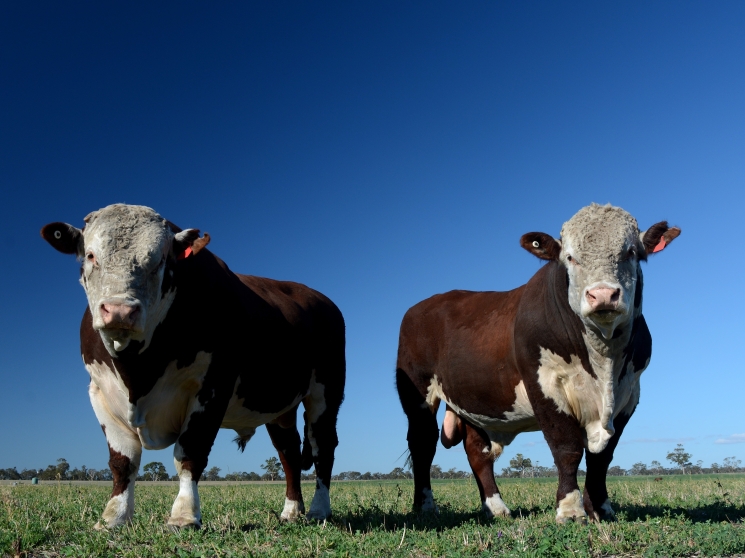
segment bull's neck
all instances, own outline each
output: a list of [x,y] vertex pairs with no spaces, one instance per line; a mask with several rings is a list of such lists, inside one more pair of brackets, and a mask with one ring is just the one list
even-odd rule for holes
[[607,373],[617,376],[620,372],[625,358],[625,349],[628,345],[631,339],[631,322],[621,326],[621,334],[612,339],[608,340],[604,339],[599,333],[587,326],[583,336],[588,353],[588,357],[596,373],[602,370]]
[[570,306],[568,298],[568,289],[569,283],[566,270],[560,263],[552,262],[546,265],[546,283],[548,287],[546,303],[554,306],[554,311],[546,314],[560,316],[560,324],[555,325],[563,328],[575,349],[577,341],[584,346],[586,353],[586,361],[592,368],[596,375],[619,374],[625,356],[624,351],[632,339],[632,327],[636,314],[641,312],[641,307],[635,308],[632,316],[629,321],[619,326],[613,339],[604,339],[598,330],[593,329],[591,324],[581,319]]

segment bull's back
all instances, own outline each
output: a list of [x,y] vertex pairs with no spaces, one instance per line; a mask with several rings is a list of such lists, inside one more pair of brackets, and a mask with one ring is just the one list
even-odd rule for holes
[[514,325],[517,309],[524,287],[507,292],[486,292],[454,291],[434,296],[415,305],[405,315],[401,325],[397,367],[409,376],[422,395],[431,394],[434,387],[449,401],[470,412],[491,416],[510,408],[514,402],[515,386],[521,381],[514,361],[513,342]]
[[313,336],[344,333],[344,322],[342,314],[333,302],[323,294],[305,285],[289,281],[282,281],[261,277],[238,274],[238,277],[242,284],[256,294],[268,305],[279,312],[286,321],[292,326],[306,330]]

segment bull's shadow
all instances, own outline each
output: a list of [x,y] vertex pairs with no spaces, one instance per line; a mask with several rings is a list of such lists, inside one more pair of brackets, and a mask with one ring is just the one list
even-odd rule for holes
[[617,514],[621,520],[627,521],[646,520],[652,518],[674,517],[681,516],[694,523],[717,522],[736,522],[745,519],[745,506],[720,501],[688,508],[680,506],[650,505],[636,505],[632,504],[616,507]]

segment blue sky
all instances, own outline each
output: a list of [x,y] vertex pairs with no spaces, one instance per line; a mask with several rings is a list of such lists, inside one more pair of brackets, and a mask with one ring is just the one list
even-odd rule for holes
[[[507,290],[525,283],[541,264],[518,246],[519,236],[536,229],[558,236],[562,223],[589,202],[612,203],[630,211],[644,228],[664,218],[683,229],[680,239],[645,265],[645,314],[654,339],[654,357],[642,380],[642,399],[616,453],[615,465],[661,460],[678,443],[707,465],[733,455],[745,460],[743,336],[743,260],[734,249],[740,246],[745,179],[745,4],[735,2],[517,3],[372,2],[368,3],[7,2],[0,7],[0,208],[6,249],[0,288],[4,294],[0,337],[0,467],[42,467],[63,456],[75,466],[105,467],[109,454],[87,397],[88,378],[80,360],[78,327],[86,303],[75,260],[57,253],[38,237],[41,225],[60,220],[80,226],[86,213],[117,201],[147,205],[181,226],[210,232],[212,249],[236,271],[302,282],[327,294],[343,311],[347,325],[348,392],[340,416],[336,471],[388,471],[403,464],[406,427],[393,382],[399,324],[406,309],[430,295],[452,289]],[[225,471],[253,470],[274,453],[263,428],[240,455],[226,430],[218,438],[209,461]],[[518,451],[547,466],[552,458],[540,433],[519,435],[495,467],[499,471]],[[438,451],[435,461],[444,468],[469,468],[461,446]],[[157,459],[174,472],[171,449],[143,454],[143,464]]]

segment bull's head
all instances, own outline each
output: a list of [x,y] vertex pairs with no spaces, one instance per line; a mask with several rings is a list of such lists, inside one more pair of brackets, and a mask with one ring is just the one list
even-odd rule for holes
[[680,228],[670,228],[664,221],[654,225],[644,232],[639,231],[636,220],[623,209],[606,205],[593,204],[582,209],[563,225],[560,240],[555,239],[544,233],[526,233],[521,239],[521,246],[541,259],[556,261],[566,268],[569,280],[568,298],[571,308],[589,328],[597,332],[605,339],[611,339],[618,328],[631,321],[641,310],[641,299],[642,277],[640,262],[647,259],[648,255],[662,250],[680,234]]
[[157,325],[164,319],[175,295],[173,276],[176,258],[184,254],[199,238],[199,231],[195,229],[179,230],[149,207],[115,204],[89,214],[84,220],[86,224],[82,230],[68,224],[57,222],[46,225],[41,231],[41,236],[60,252],[76,255],[82,261],[80,279],[87,296],[94,329],[98,331],[109,353],[113,356],[127,347],[132,340],[144,342],[141,352],[147,348]]

